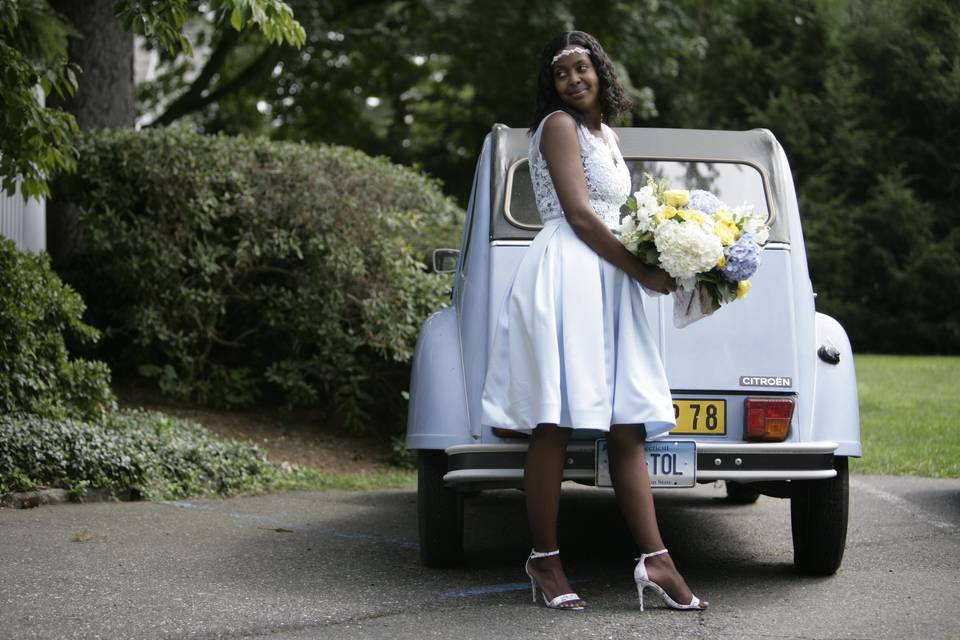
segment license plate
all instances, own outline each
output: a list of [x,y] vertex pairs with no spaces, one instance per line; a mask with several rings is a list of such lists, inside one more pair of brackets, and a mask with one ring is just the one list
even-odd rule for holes
[[[657,441],[645,443],[646,460],[651,486],[659,488],[664,487],[693,487],[696,482],[696,442]],[[608,446],[607,439],[597,439],[595,449],[596,468],[595,479],[596,486],[608,487],[612,485],[609,469]]]
[[724,399],[680,399],[673,402],[675,417],[677,425],[670,433],[688,435],[726,435],[726,404]]

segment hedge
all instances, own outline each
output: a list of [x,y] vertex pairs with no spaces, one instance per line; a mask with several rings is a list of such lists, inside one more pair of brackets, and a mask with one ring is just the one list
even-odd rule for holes
[[424,318],[445,302],[450,280],[428,272],[421,262],[430,247],[455,244],[464,214],[428,177],[348,148],[272,142],[260,139],[201,135],[182,128],[88,134],[81,141],[77,174],[61,182],[59,193],[80,208],[78,252],[61,270],[89,304],[91,322],[104,330],[101,354],[118,374],[151,376],[168,393],[215,405],[243,407],[267,395],[291,404],[325,407],[343,423],[358,428],[370,425],[370,407],[390,405],[395,416],[418,329]]

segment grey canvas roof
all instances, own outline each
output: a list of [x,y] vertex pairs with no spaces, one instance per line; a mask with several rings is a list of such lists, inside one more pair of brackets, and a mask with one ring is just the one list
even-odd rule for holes
[[[787,201],[786,188],[792,189],[792,179],[783,180],[779,173],[789,172],[781,146],[771,132],[765,129],[737,131],[651,128],[614,128],[620,139],[621,154],[627,159],[745,163],[752,166],[761,174],[770,218],[770,241],[789,242],[788,224],[783,214]],[[526,161],[529,147],[529,137],[526,129],[513,128],[497,123],[491,131],[492,143],[492,202],[491,239],[528,239],[535,235],[537,227],[528,225],[517,226],[504,215],[510,171]]]

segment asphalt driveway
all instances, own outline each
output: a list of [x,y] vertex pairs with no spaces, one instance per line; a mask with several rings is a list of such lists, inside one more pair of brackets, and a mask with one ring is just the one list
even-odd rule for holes
[[664,537],[694,590],[712,604],[706,613],[679,613],[657,607],[640,614],[631,580],[633,551],[610,492],[576,487],[565,490],[561,510],[561,541],[570,576],[591,607],[585,612],[555,612],[531,604],[521,565],[529,547],[520,492],[487,493],[467,504],[467,566],[453,571],[426,570],[418,565],[414,491],[290,493],[224,500],[46,506],[30,510],[0,510],[0,638],[458,638],[960,638],[960,480],[854,476],[851,483],[851,520],[844,566],[834,578],[804,578],[793,573],[788,502],[764,497],[751,507],[722,504],[723,490],[707,484],[692,491],[656,494]]

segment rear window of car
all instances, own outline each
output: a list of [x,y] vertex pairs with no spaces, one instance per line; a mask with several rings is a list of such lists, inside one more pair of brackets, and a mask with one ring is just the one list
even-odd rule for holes
[[[646,184],[648,174],[659,180],[665,177],[672,189],[703,189],[711,192],[730,207],[746,204],[752,204],[755,210],[769,220],[769,209],[762,175],[756,167],[745,163],[725,162],[671,161],[627,158],[632,180],[631,194]],[[507,198],[505,205],[506,218],[512,225],[525,229],[535,229],[541,226],[537,210],[527,160],[520,160],[512,166],[508,175]]]

